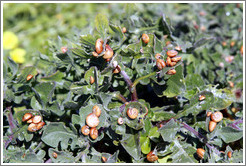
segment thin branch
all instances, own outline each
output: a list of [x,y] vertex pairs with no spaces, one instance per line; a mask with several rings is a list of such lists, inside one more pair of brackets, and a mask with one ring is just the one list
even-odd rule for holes
[[191,132],[197,137],[203,141],[204,142],[208,141],[207,140],[207,138],[198,132],[193,128],[184,122],[180,123],[182,124],[184,128],[185,128]]
[[137,101],[138,99],[136,89],[135,87],[132,87],[132,83],[133,84],[126,72],[123,70],[121,70],[120,73],[123,77],[125,81],[128,85],[129,89],[132,94],[131,99],[132,97],[132,101]]
[[6,113],[7,111],[6,115],[7,113],[7,118],[10,128],[10,133],[14,133],[13,132],[16,127],[16,123],[15,125],[13,115],[11,111],[11,106],[9,107],[7,107],[5,111]]
[[149,74],[138,78],[138,79],[135,80],[132,86],[132,87],[136,87],[137,84],[142,80],[150,77],[156,74],[156,72],[153,72]]

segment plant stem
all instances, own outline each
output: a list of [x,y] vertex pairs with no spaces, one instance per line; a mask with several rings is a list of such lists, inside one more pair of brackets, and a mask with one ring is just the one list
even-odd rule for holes
[[201,142],[206,142],[207,140],[207,138],[198,132],[193,128],[184,122],[181,122],[181,123],[183,126],[185,128],[191,132],[197,137],[203,141]]
[[6,115],[7,113],[7,118],[10,128],[10,132],[13,133],[13,132],[16,127],[16,124],[15,126],[13,115],[11,111],[11,106],[9,107],[7,107],[5,111],[6,113],[7,111]]
[[135,87],[132,87],[132,82],[127,74],[124,70],[121,70],[120,73],[123,77],[125,81],[128,85],[129,89],[132,94],[131,98],[133,99],[130,101],[137,101],[138,99],[136,89]]
[[132,85],[132,87],[136,87],[137,84],[142,80],[152,76],[156,74],[156,72],[153,72],[149,74],[138,78],[139,79],[136,79]]
[[49,160],[45,161],[45,163],[52,163],[52,160],[51,159],[47,159]]

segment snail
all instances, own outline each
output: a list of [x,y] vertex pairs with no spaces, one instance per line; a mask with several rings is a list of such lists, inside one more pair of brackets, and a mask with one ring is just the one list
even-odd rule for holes
[[32,118],[32,122],[36,124],[42,121],[42,117],[40,115],[36,115]]
[[117,68],[114,68],[112,72],[115,74],[119,73],[120,71],[121,73],[121,68],[118,64],[116,67]]
[[205,151],[204,149],[200,148],[198,148],[196,152],[199,157],[199,158],[203,159],[203,158]]
[[66,48],[68,47],[61,47],[61,49],[62,53],[66,53],[68,49]]
[[209,121],[209,131],[212,132],[215,128],[217,124],[217,123],[213,121]]
[[176,74],[176,70],[175,69],[172,69],[168,70],[166,74],[171,75],[172,75]]
[[205,99],[206,97],[203,95],[199,95],[199,101],[201,101]]
[[102,160],[104,163],[107,162],[107,158],[103,156],[102,155]]
[[122,29],[123,34],[124,33],[128,32],[127,31],[127,30],[124,26]]
[[53,152],[52,155],[52,157],[56,159],[58,155],[56,154],[58,153]]
[[38,123],[36,127],[37,127],[37,130],[40,130],[45,124],[45,122],[42,122]]
[[95,81],[94,77],[90,76],[90,84],[93,84]]
[[23,122],[28,120],[32,118],[33,115],[31,113],[27,113],[23,116],[22,120]]
[[178,53],[176,50],[168,50],[167,52],[167,56],[171,58],[175,57]]
[[98,130],[94,127],[93,126],[90,130],[90,136],[92,139],[96,139],[98,136]]
[[142,40],[146,45],[149,41],[149,36],[146,34],[142,34]]
[[120,119],[119,117],[117,121],[119,125],[122,125],[124,122],[123,118],[121,116]]
[[177,62],[176,63],[180,61],[182,57],[179,56],[171,58],[172,63],[173,62]]
[[169,57],[167,57],[166,61],[166,65],[170,67],[177,65],[176,64],[176,62],[172,62],[171,58]]
[[85,125],[81,128],[81,131],[84,136],[85,135],[89,135],[90,133],[90,131],[89,126]]
[[98,57],[98,54],[94,51],[93,50],[92,54],[94,57]]
[[157,68],[160,70],[162,70],[165,66],[166,68],[166,64],[165,61],[161,59],[157,59],[156,64]]
[[95,45],[96,53],[98,54],[102,53],[103,49],[103,43],[104,43],[102,39],[97,39]]
[[222,113],[217,111],[218,112],[213,113],[211,116],[211,120],[215,122],[220,122],[223,118],[223,114]]
[[155,59],[160,59],[161,58],[161,54],[157,53],[156,55],[155,53]]
[[37,131],[38,129],[37,128],[37,124],[33,123],[31,123],[28,127],[28,131],[33,132]]
[[149,152],[147,155],[147,159],[149,162],[153,162],[157,160],[158,160],[158,156],[153,153],[153,151]]
[[227,155],[230,159],[232,156],[232,152],[230,150],[227,154]]
[[175,46],[175,50],[180,51],[182,50],[180,46]]
[[112,57],[114,53],[111,47],[107,44],[106,45],[105,52],[103,56],[104,59],[108,59],[112,58]]
[[98,126],[99,122],[99,118],[93,113],[91,113],[87,115],[86,120],[86,124],[90,127],[94,127]]
[[127,110],[127,114],[130,119],[136,119],[138,115],[138,109],[134,108],[128,108]]
[[207,116],[206,114],[207,117],[211,116],[212,112],[207,112]]
[[32,73],[31,75],[30,73],[26,78],[27,81],[31,80],[33,77]]
[[94,107],[93,105],[92,112],[93,113],[98,117],[100,117],[101,113],[101,108],[100,110],[99,106],[95,105]]

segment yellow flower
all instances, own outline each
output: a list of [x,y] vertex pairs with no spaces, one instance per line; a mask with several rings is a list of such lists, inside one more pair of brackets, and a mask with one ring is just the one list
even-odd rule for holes
[[17,47],[18,45],[18,38],[13,32],[7,31],[3,33],[3,48],[6,49],[12,49]]
[[10,52],[10,57],[17,63],[23,63],[25,61],[25,57],[24,56],[26,55],[26,51],[25,50],[20,48],[17,48],[11,51]]

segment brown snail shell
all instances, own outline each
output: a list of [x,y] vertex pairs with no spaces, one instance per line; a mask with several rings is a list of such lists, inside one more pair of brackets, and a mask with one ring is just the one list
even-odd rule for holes
[[175,57],[178,53],[176,50],[168,50],[167,52],[167,56],[171,58]]
[[232,152],[230,150],[227,154],[227,155],[230,159],[232,156]]
[[33,123],[31,123],[30,125],[29,123],[28,130],[28,131],[33,132],[37,131],[38,129],[37,128],[37,124]]
[[37,124],[37,130],[40,130],[45,124],[45,122],[41,122]]
[[36,115],[32,118],[32,122],[36,124],[42,121],[42,117],[40,115]]
[[175,69],[172,69],[168,70],[166,74],[171,75],[172,75],[176,74],[176,70]]
[[149,41],[149,36],[146,34],[142,34],[142,40],[146,45]]
[[90,133],[90,131],[89,126],[85,125],[81,128],[81,131],[84,136],[85,135],[89,135]]
[[196,152],[199,157],[199,158],[203,159],[204,153],[205,155],[205,150],[201,148],[198,148]]
[[94,57],[98,57],[98,54],[94,51],[93,50],[92,54]]
[[220,112],[218,111],[214,113],[211,115],[211,120],[215,122],[220,122],[223,118],[223,114]]
[[177,46],[176,45],[175,50],[180,51],[182,50],[180,46]]
[[29,119],[29,120],[25,122],[29,123],[32,123],[33,122],[32,119],[33,118]]
[[103,156],[102,155],[102,160],[104,163],[107,162],[107,158]]
[[103,49],[103,43],[104,43],[102,39],[97,39],[95,45],[96,53],[98,54],[102,53]]
[[152,151],[147,154],[147,159],[149,162],[153,162],[157,160],[158,160],[158,156],[152,153],[154,152]]
[[134,108],[128,108],[127,110],[127,114],[130,119],[136,119],[138,115],[138,109]]
[[32,73],[31,75],[30,73],[26,78],[27,81],[31,80],[33,77]]
[[162,59],[157,59],[156,64],[157,68],[160,70],[162,70],[165,66],[166,68],[166,64],[164,60]]
[[90,130],[90,136],[92,139],[96,139],[98,136],[98,130],[94,127],[93,126]]
[[155,53],[155,59],[160,59],[161,58],[161,54],[157,53],[156,55]]
[[127,30],[124,26],[122,29],[123,34],[124,33],[128,32],[127,31]]
[[56,159],[58,155],[56,154],[58,153],[53,152],[52,155],[52,157]]
[[113,69],[113,73],[116,74],[120,72],[121,72],[121,68],[118,64],[117,67]]
[[94,107],[93,105],[92,112],[93,113],[98,117],[100,117],[101,113],[101,110],[99,106],[95,105]]
[[23,122],[28,120],[31,119],[33,115],[31,113],[28,113],[24,114],[24,115],[22,119]]
[[90,76],[90,84],[93,84],[95,81],[94,77]]
[[207,117],[211,116],[212,112],[207,112],[207,116],[206,114]]
[[205,99],[206,97],[204,95],[200,95],[199,97],[199,101],[201,101]]
[[178,56],[176,57],[171,58],[172,63],[173,62],[177,62],[176,63],[180,61],[182,58],[183,57]]
[[108,59],[112,58],[114,53],[111,47],[107,44],[106,45],[105,52],[103,56],[104,59]]
[[217,123],[213,121],[209,121],[209,131],[212,132],[215,128],[217,124]]
[[86,124],[90,127],[94,127],[98,126],[99,122],[99,118],[93,113],[91,113],[87,115],[86,120]]

